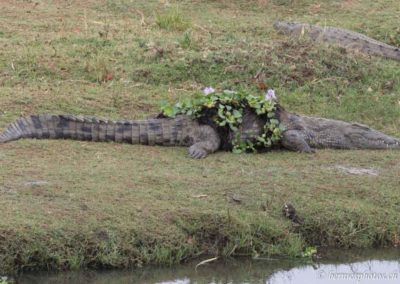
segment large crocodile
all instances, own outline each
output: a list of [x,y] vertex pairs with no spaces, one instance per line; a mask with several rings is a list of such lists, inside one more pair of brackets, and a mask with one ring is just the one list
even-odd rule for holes
[[400,61],[400,48],[386,44],[356,32],[345,29],[334,27],[324,26],[324,27],[308,24],[293,22],[276,21],[273,26],[278,32],[290,35],[290,36],[299,37],[306,34],[313,41],[325,42],[337,45],[346,49],[353,50],[357,50],[368,54],[380,56]]
[[[173,146],[189,146],[189,155],[193,158],[202,158],[220,149],[226,149],[226,145],[230,145],[234,134],[221,135],[217,128],[200,122],[184,115],[179,115],[175,118],[155,118],[144,120],[125,120],[115,121],[90,117],[70,115],[57,115],[41,114],[20,118],[9,126],[0,136],[0,144],[6,142],[23,138],[52,139],[70,139],[96,141],[103,142],[107,141],[122,142],[134,144]],[[336,120],[298,115],[286,111],[278,106],[277,117],[285,129],[282,134],[280,146],[290,150],[308,153],[313,153],[315,148],[361,149],[400,149],[400,139],[391,137],[364,125]],[[241,139],[253,139],[262,133],[265,120],[251,112],[246,112],[239,130]]]

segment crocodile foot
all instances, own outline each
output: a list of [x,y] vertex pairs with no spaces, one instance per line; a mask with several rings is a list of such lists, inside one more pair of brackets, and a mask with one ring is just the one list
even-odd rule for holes
[[192,158],[198,159],[205,158],[208,154],[208,152],[202,148],[195,144],[190,147],[189,148],[189,156]]

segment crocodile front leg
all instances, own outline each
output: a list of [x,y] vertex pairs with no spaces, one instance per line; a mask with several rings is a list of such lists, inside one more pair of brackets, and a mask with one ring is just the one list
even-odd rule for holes
[[218,150],[220,146],[220,138],[216,130],[210,126],[206,125],[200,125],[194,132],[192,136],[194,144],[189,147],[189,157],[198,159],[206,157],[209,154],[214,152]]
[[310,147],[304,138],[298,130],[287,130],[282,133],[281,143],[285,148],[290,150],[295,151],[306,153],[315,153],[315,150]]

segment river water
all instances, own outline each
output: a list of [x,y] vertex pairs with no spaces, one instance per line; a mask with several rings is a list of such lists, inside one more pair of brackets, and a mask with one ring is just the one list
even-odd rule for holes
[[114,284],[132,283],[183,284],[200,284],[207,283],[220,284],[271,283],[275,284],[290,283],[385,283],[400,283],[400,249],[380,249],[378,250],[331,250],[323,255],[320,259],[313,260],[297,260],[261,258],[257,259],[242,258],[219,260],[195,267],[198,263],[206,258],[181,265],[170,267],[148,267],[125,271],[85,271],[61,273],[38,273],[22,275],[9,283],[46,284],[65,283]]

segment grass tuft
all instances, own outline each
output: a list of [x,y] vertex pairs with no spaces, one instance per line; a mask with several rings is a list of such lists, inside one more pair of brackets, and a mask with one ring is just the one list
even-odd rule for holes
[[156,24],[157,24],[159,28],[172,31],[184,31],[191,27],[191,23],[189,19],[181,10],[176,7],[174,8],[170,8],[167,12],[162,14],[158,14],[156,17]]

